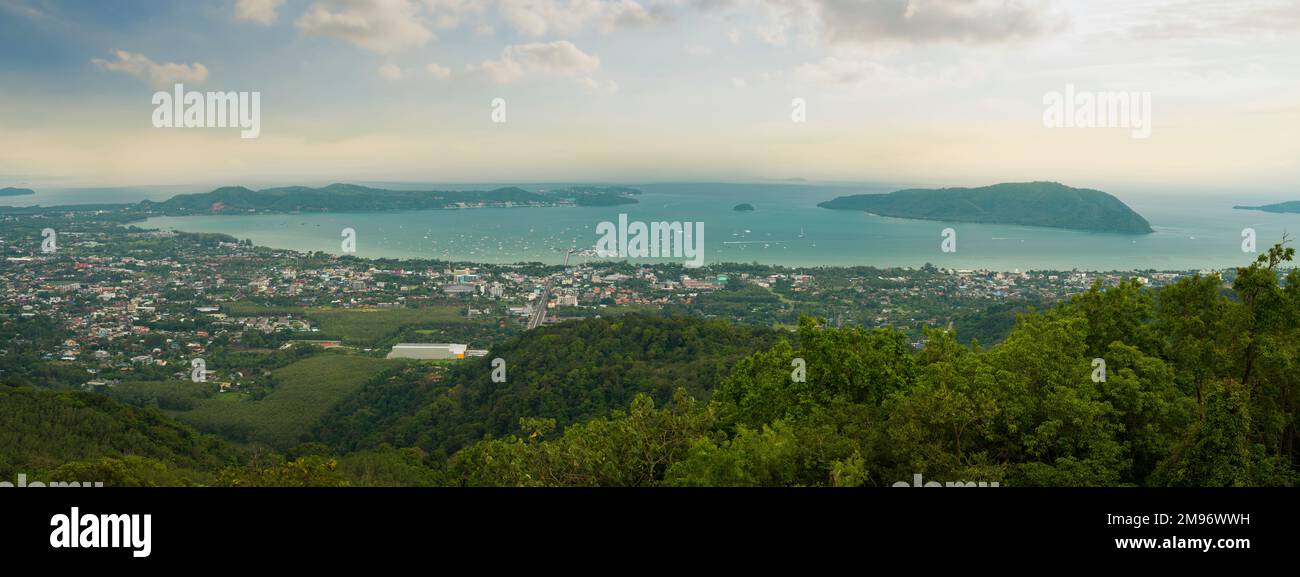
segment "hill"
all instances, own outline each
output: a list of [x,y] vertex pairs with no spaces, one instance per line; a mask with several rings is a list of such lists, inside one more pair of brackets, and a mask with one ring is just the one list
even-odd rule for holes
[[1022,225],[1093,231],[1144,234],[1153,232],[1148,221],[1114,196],[1098,190],[1073,188],[1054,182],[1032,182],[1028,183],[1007,183],[975,188],[917,189],[900,190],[887,194],[865,194],[839,197],[817,205],[829,209],[866,211],[877,215],[904,218],[978,223]]
[[[137,408],[95,393],[41,390],[32,387],[0,387],[0,453],[0,479],[12,482],[17,474],[26,474],[30,479],[43,480],[43,475],[71,462],[90,461],[108,458],[138,463],[144,460],[159,467],[195,470],[213,470],[236,461],[238,456],[233,449],[215,437],[201,434],[166,417],[157,411]],[[169,478],[166,483],[173,483],[177,479]]]
[[399,366],[400,362],[377,358],[338,354],[324,354],[311,357],[274,371],[273,375],[277,385],[265,398],[254,400],[228,393],[217,397],[199,401],[192,410],[174,413],[176,418],[201,430],[215,433],[233,441],[265,444],[278,450],[283,450],[298,444],[311,425],[335,404],[357,390],[363,383],[381,373],[387,368]]
[[[663,318],[631,314],[613,318],[594,318],[531,331],[492,349],[489,357],[456,365],[436,380],[418,364],[399,377],[368,381],[352,396],[334,407],[315,429],[315,439],[342,451],[375,448],[383,443],[447,454],[488,434],[499,436],[516,431],[521,417],[555,418],[559,427],[605,415],[627,404],[636,394],[647,394],[661,402],[671,399],[674,388],[681,387],[704,398],[737,360],[775,342],[777,332],[688,317]],[[492,382],[491,357],[507,360],[507,382]]]

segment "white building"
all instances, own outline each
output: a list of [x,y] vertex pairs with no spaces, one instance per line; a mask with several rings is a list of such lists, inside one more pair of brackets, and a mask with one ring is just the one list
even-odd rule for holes
[[468,345],[462,344],[448,344],[444,343],[436,344],[404,343],[395,344],[387,357],[388,359],[403,358],[409,359],[436,360],[464,359]]

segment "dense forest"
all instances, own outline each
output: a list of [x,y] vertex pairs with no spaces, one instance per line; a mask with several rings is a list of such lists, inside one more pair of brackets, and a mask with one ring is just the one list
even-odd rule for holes
[[[689,317],[662,318],[639,315],[625,315],[612,318],[596,318],[532,332],[494,348],[490,357],[455,367],[436,382],[417,365],[402,375],[368,382],[357,394],[336,406],[316,428],[313,438],[344,452],[386,443],[398,446],[414,446],[438,455],[446,455],[489,434],[499,436],[515,432],[522,417],[553,419],[561,427],[610,413],[624,407],[640,393],[662,403],[671,399],[676,388],[684,388],[694,396],[705,397],[726,375],[731,366],[755,350],[778,342],[777,331],[734,326],[726,321],[702,321]],[[491,380],[491,358],[507,359],[505,383]]]
[[[104,477],[117,484],[354,485],[657,486],[661,485],[888,486],[918,474],[936,481],[990,481],[1006,486],[1295,486],[1298,482],[1300,389],[1300,270],[1285,268],[1295,253],[1279,243],[1225,283],[1218,275],[1190,277],[1156,292],[1135,281],[1090,290],[1051,308],[1016,310],[1016,322],[1004,341],[990,347],[963,343],[953,331],[930,330],[919,350],[896,328],[831,327],[824,319],[802,317],[795,332],[740,326],[724,320],[638,315],[576,320],[526,333],[494,347],[489,358],[465,361],[441,373],[417,362],[380,373],[334,405],[287,450],[200,435],[151,408],[139,408],[96,394],[53,391],[18,382],[0,388],[0,447],[0,476]],[[493,356],[508,360],[505,383],[491,379]]]
[[[1297,389],[1300,383],[1300,273],[1293,268],[1279,285],[1277,267],[1293,258],[1294,250],[1278,245],[1236,275],[1231,296],[1223,294],[1218,276],[1190,278],[1156,295],[1134,282],[1106,290],[1096,288],[1044,314],[1025,314],[1006,341],[986,351],[959,345],[951,333],[932,330],[925,348],[915,355],[895,329],[828,328],[810,317],[800,321],[797,348],[786,340],[739,363],[706,403],[683,390],[666,406],[640,395],[627,410],[570,427],[556,437],[550,419],[521,419],[519,435],[477,443],[451,458],[447,480],[466,485],[888,485],[917,475],[943,481],[997,481],[1006,486],[1237,486],[1297,484]],[[807,368],[803,380],[795,373],[801,364]]]

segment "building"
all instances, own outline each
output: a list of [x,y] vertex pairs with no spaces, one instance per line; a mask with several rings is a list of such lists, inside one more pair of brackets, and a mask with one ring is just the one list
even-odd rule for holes
[[461,359],[465,358],[468,345],[462,344],[445,344],[400,343],[395,345],[387,356],[388,359],[401,358],[427,360],[440,360]]

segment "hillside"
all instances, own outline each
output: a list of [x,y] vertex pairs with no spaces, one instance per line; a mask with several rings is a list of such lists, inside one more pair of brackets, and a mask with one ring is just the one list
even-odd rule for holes
[[943,221],[1037,226],[1068,229],[1139,234],[1153,232],[1148,221],[1114,196],[1098,190],[1073,188],[1055,182],[1032,182],[1028,183],[1008,183],[976,188],[910,189],[884,194],[865,194],[839,197],[817,205],[829,209],[863,211],[882,216]]
[[355,391],[365,382],[389,368],[399,366],[400,362],[378,358],[324,353],[273,371],[277,386],[264,398],[254,400],[228,393],[220,396],[199,401],[192,410],[175,412],[175,418],[200,430],[217,434],[231,441],[263,444],[278,450],[285,450],[299,443],[309,427],[336,403]]
[[78,392],[57,392],[33,388],[0,386],[0,471],[0,480],[13,481],[17,474],[26,474],[31,479],[40,480],[44,474],[70,462],[99,460],[103,458],[141,460],[170,468],[212,470],[235,462],[237,456],[234,450],[217,438],[201,434],[154,411],[133,407],[98,394]]
[[[498,436],[516,431],[521,417],[555,418],[559,427],[604,415],[627,404],[637,394],[647,394],[661,402],[670,399],[675,388],[684,387],[693,394],[705,397],[736,361],[775,342],[776,331],[738,327],[724,321],[708,321],[687,317],[662,318],[632,314],[614,318],[599,318],[576,321],[529,332],[492,349],[490,357],[458,365],[437,381],[429,378],[428,371],[416,366],[400,377],[366,382],[357,393],[335,406],[316,428],[315,438],[342,451],[376,447],[382,443],[448,453],[487,434]],[[507,383],[491,382],[491,357],[507,359]]]

